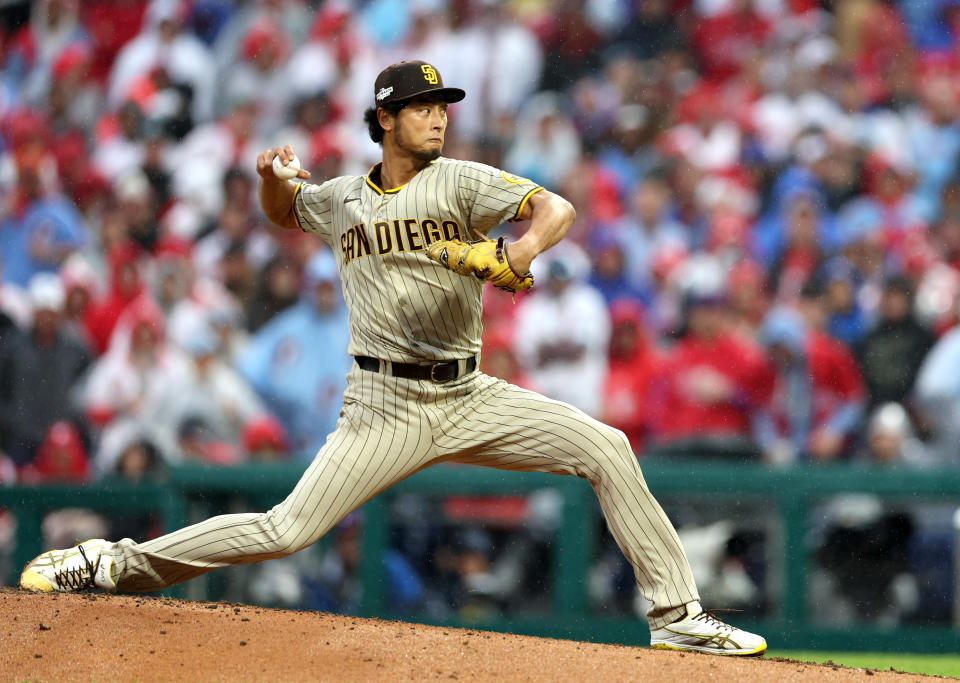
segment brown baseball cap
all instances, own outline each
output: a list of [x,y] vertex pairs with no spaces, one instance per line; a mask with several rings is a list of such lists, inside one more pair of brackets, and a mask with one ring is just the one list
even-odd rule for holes
[[437,93],[448,103],[458,102],[464,99],[465,91],[458,88],[444,87],[440,74],[432,65],[420,60],[397,62],[383,70],[375,80],[374,91],[375,105],[379,107],[394,102],[407,100],[420,95]]

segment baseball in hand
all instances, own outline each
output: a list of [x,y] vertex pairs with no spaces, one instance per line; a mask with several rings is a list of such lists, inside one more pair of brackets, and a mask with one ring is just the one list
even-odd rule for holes
[[274,173],[279,179],[288,180],[296,177],[301,167],[299,159],[295,156],[290,160],[286,166],[283,165],[279,156],[274,156],[272,164]]

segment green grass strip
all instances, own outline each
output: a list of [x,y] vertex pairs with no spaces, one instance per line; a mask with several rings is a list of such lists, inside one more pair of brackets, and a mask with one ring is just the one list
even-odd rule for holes
[[960,655],[933,655],[885,652],[881,653],[803,651],[784,650],[768,650],[766,658],[780,657],[799,661],[825,663],[829,661],[841,666],[879,670],[888,670],[892,667],[895,671],[960,678]]

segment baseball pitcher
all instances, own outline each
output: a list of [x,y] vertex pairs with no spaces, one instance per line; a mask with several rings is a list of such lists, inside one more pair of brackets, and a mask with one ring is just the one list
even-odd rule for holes
[[[268,512],[219,516],[144,543],[92,540],[71,548],[46,552],[27,565],[19,582],[22,589],[47,592],[98,588],[111,592],[152,592],[219,568],[282,557],[311,545],[354,509],[405,477],[435,463],[454,462],[515,470],[574,475],[587,479],[595,490],[613,536],[634,569],[640,592],[653,604],[648,614],[653,647],[728,655],[759,655],[767,648],[763,638],[728,625],[702,609],[687,559],[671,524],[648,489],[625,435],[572,407],[483,374],[477,369],[481,342],[481,291],[486,282],[512,293],[534,285],[529,270],[532,259],[561,240],[575,218],[569,202],[530,181],[483,164],[442,158],[448,104],[464,99],[464,90],[445,86],[436,68],[420,60],[391,65],[378,75],[365,119],[372,139],[383,146],[382,160],[364,176],[343,176],[314,185],[307,170],[299,170],[294,180],[281,180],[272,168],[276,156],[285,167],[295,155],[289,146],[264,151],[257,159],[262,210],[278,226],[313,233],[329,245],[335,255],[349,312],[350,352],[354,359],[338,423],[291,494]],[[525,234],[514,242],[487,239],[488,231],[506,221],[529,221]]]

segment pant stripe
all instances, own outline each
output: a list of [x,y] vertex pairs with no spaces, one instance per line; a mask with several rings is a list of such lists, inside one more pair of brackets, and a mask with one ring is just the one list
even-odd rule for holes
[[350,512],[392,484],[437,461],[451,461],[518,471],[542,471],[575,475],[588,479],[596,492],[611,532],[633,567],[641,590],[654,604],[647,618],[655,629],[682,615],[683,605],[698,599],[692,575],[675,531],[647,487],[624,435],[569,406],[475,372],[466,379],[443,385],[395,378],[354,368],[350,373],[340,421],[290,495],[267,513],[219,516],[139,545],[125,538],[111,549],[119,572],[118,588],[123,591],[154,591],[197,576],[214,568],[283,556],[312,544]]

